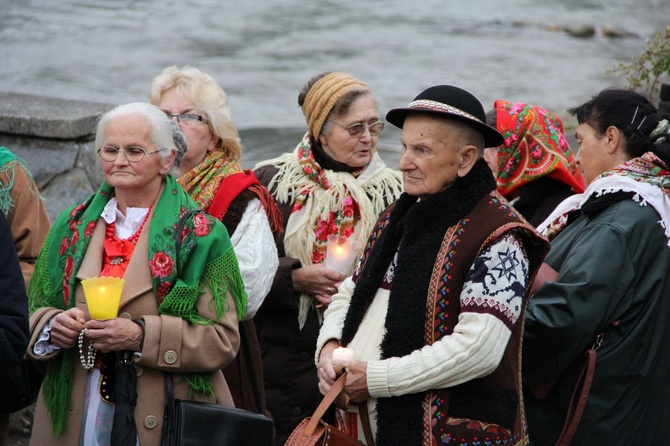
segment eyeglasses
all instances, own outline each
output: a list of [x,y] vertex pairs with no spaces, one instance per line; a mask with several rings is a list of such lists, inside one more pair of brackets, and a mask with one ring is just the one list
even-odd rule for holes
[[194,124],[199,121],[204,123],[208,123],[207,119],[200,115],[188,113],[189,114],[184,114],[174,115],[166,112],[167,117],[170,119],[176,118],[179,123],[190,125]]
[[368,129],[370,132],[370,136],[377,136],[384,128],[384,123],[380,121],[376,121],[369,124],[365,124],[361,122],[358,122],[349,126],[346,126],[334,120],[333,122],[346,130],[352,138],[359,138],[365,133],[365,129]]
[[127,147],[124,151],[116,147],[108,146],[103,146],[96,151],[102,159],[109,162],[113,162],[117,159],[119,152],[123,152],[127,161],[133,163],[141,161],[146,156],[155,154],[161,152],[162,149],[150,152],[146,151],[144,148],[137,146],[133,146]]

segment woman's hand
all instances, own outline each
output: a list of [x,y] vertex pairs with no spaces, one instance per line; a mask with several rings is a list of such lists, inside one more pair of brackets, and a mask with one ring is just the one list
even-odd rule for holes
[[93,347],[103,352],[129,350],[138,352],[141,351],[141,345],[144,335],[142,328],[136,323],[129,319],[121,318],[116,318],[109,320],[102,321],[96,320],[91,320],[85,323],[86,332],[85,336],[91,340]]
[[319,381],[319,389],[322,394],[325,395],[334,383],[338,376],[332,363],[332,355],[334,350],[339,347],[339,342],[334,339],[330,339],[323,347],[320,353],[317,369],[317,373]]
[[54,319],[51,329],[51,343],[63,349],[68,349],[75,346],[80,332],[84,329],[84,325],[86,321],[84,312],[78,308],[71,308],[66,311],[59,313]]
[[346,277],[337,271],[326,268],[323,264],[316,264],[314,265],[309,265],[293,270],[292,275],[293,289],[298,292],[313,295],[319,302],[323,306],[328,306],[332,299],[333,294],[337,293],[337,288]]

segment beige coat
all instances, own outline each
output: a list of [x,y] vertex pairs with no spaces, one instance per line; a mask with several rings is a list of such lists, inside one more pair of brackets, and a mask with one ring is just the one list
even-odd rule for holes
[[[181,381],[178,372],[213,371],[212,383],[216,396],[196,399],[233,406],[233,401],[221,371],[235,357],[239,344],[237,316],[232,296],[228,295],[228,311],[217,325],[193,325],[178,317],[158,315],[156,298],[152,288],[148,257],[149,223],[144,228],[127,269],[118,316],[132,319],[145,318],[146,330],[141,358],[136,360],[137,376],[137,402],[135,416],[140,444],[144,446],[160,445],[165,399],[163,371],[175,372],[175,398],[187,399],[188,384]],[[74,379],[65,433],[59,438],[54,437],[41,391],[38,399],[30,445],[75,445],[79,443],[87,377],[88,372],[81,366],[77,352],[74,367]],[[103,244],[106,223],[101,218],[97,225],[77,276],[79,280],[90,277],[98,276],[102,268]],[[34,343],[45,324],[61,310],[53,308],[41,308],[31,316],[31,338],[29,351],[32,356]],[[209,307],[211,296],[207,291],[199,300],[198,309],[200,314],[212,320],[216,317]],[[88,314],[82,287],[79,283],[75,291],[76,306]],[[37,359],[53,359],[54,355]]]
[[12,183],[10,194],[13,206],[7,216],[13,236],[14,243],[19,259],[25,283],[27,287],[34,268],[34,264],[43,244],[50,226],[50,220],[44,204],[39,194],[37,186],[29,174],[17,161],[16,166],[13,170],[13,183],[7,176],[7,172],[0,172],[0,187],[6,187]]

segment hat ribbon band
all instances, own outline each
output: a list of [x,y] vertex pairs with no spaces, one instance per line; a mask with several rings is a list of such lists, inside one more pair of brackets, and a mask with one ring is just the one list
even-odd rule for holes
[[421,108],[434,110],[441,111],[445,111],[448,113],[459,115],[479,122],[483,122],[480,119],[464,111],[457,108],[440,102],[429,100],[423,99],[419,99],[421,100],[416,100],[410,103],[408,107],[411,108]]

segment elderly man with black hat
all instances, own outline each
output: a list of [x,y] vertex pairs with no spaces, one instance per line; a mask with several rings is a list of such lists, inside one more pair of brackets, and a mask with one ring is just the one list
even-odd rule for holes
[[[485,112],[480,102],[470,93],[454,86],[438,85],[421,92],[406,108],[391,109],[385,119],[402,130],[402,153],[399,167],[403,174],[405,193],[381,214],[353,276],[345,280],[326,312],[317,347],[319,386],[323,393],[330,389],[342,368],[348,372],[344,392],[353,404],[338,410],[338,428],[365,442],[362,410],[366,410],[378,445],[405,444],[409,445],[460,444],[528,444],[520,385],[520,348],[524,313],[531,285],[549,245],[496,190],[496,182],[482,156],[483,149],[503,144],[503,136],[485,123]],[[354,360],[333,359],[333,350],[342,345],[354,350]]]

